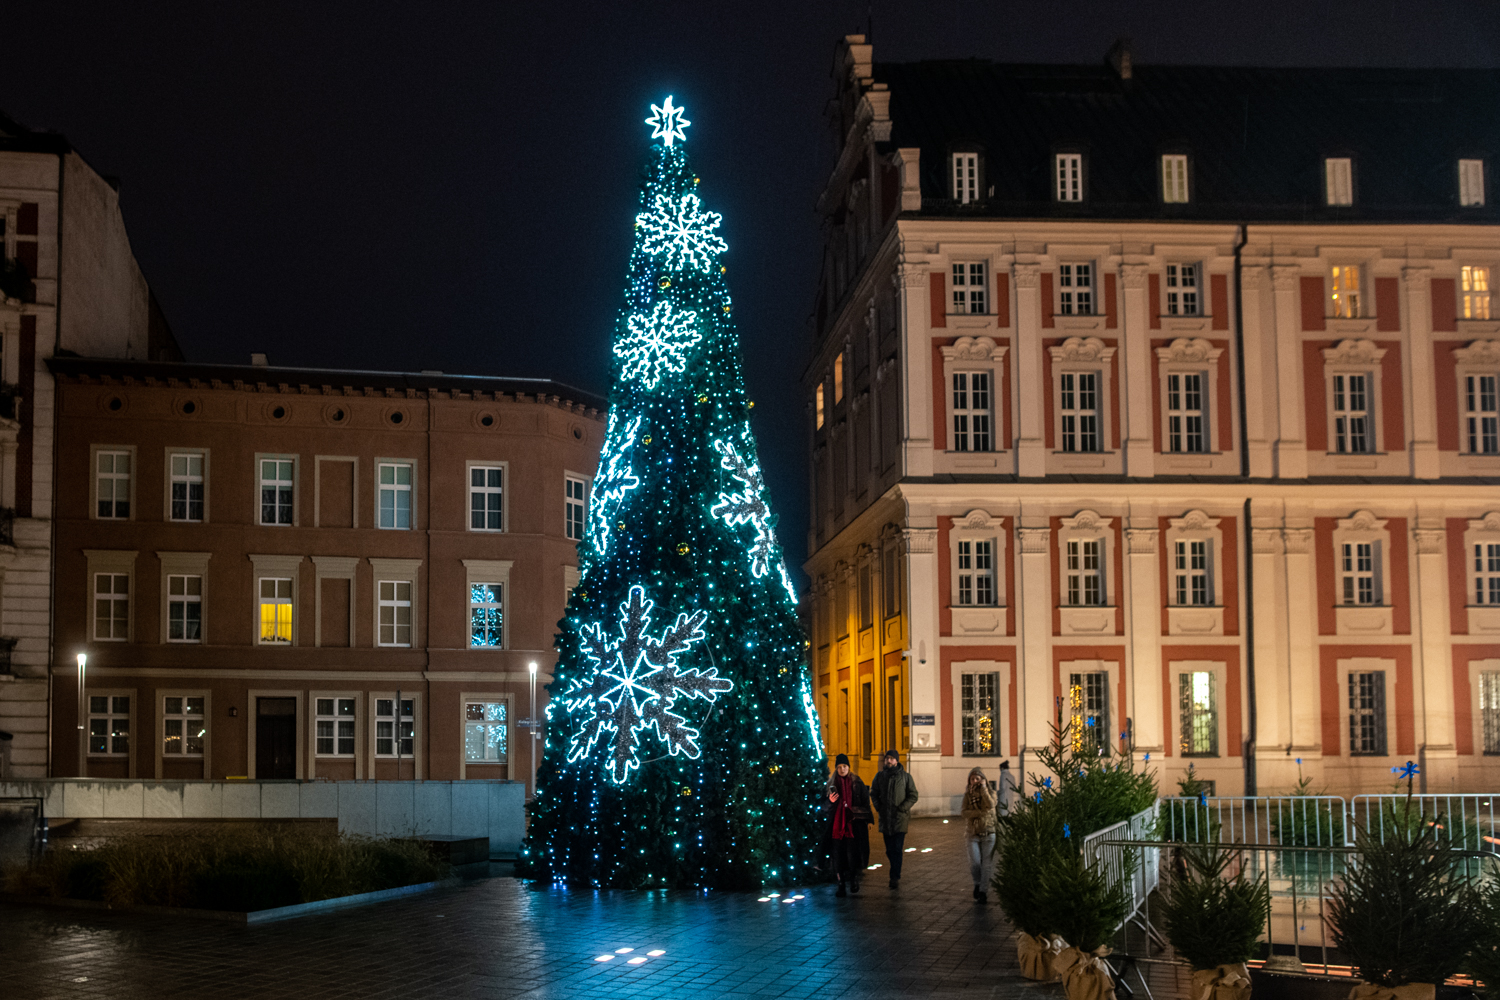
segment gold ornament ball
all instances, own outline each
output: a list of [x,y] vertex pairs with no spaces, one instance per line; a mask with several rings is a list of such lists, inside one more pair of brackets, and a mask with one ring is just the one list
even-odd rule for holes
[[682,542],[676,546],[676,550],[679,555],[685,555],[689,553],[690,547],[688,543]]
[[670,279],[663,277],[659,283],[659,287],[664,290],[670,287],[671,283]]
[[652,442],[652,436],[648,434],[648,435],[643,436],[642,441],[643,445],[650,445]]

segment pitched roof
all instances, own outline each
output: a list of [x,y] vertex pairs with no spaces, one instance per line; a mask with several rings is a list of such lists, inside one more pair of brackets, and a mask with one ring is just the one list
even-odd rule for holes
[[[1496,223],[1500,218],[1495,188],[1500,140],[1500,70],[1316,69],[1136,65],[1127,80],[1108,66],[1030,65],[965,60],[874,64],[874,79],[889,86],[892,147],[921,147],[923,214],[970,214],[1009,217],[1162,218],[1228,221],[1436,221]],[[960,207],[950,199],[947,153],[964,148],[982,151],[984,163],[980,204]],[[1052,196],[1053,154],[1067,150],[1086,153],[1086,198],[1081,205],[1057,203]],[[1332,208],[1323,203],[1323,158],[1349,155],[1354,161],[1354,206]],[[1184,205],[1163,205],[1160,194],[1160,155],[1183,152],[1189,155],[1191,202]],[[1476,157],[1486,160],[1486,206],[1459,208],[1457,160]]]

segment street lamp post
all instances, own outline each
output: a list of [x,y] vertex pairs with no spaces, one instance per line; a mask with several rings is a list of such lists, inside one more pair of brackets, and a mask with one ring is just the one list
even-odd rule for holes
[[538,664],[532,660],[529,664],[530,686],[530,709],[528,719],[528,726],[531,737],[530,752],[531,788],[533,798],[536,794],[536,764],[537,742],[536,689],[538,673]]
[[77,715],[78,743],[78,777],[86,777],[86,755],[87,735],[86,731],[87,711],[87,704],[85,687],[87,654],[81,652],[76,655],[78,678]]

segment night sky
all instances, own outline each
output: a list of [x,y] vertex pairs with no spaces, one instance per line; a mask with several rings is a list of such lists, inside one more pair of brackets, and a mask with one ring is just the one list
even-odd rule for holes
[[876,60],[975,57],[1021,62],[1100,62],[1115,37],[1132,36],[1136,62],[1292,65],[1497,66],[1500,33],[1465,16],[1488,6],[1441,2],[1212,3],[1150,2],[982,3],[973,0],[682,2],[415,4],[10,3],[1,16],[0,108],[32,126],[63,132],[100,173],[121,177],[121,199],[134,250],[189,360],[244,363],[258,350],[277,364],[556,378],[602,394],[606,389],[610,338],[622,293],[649,105],[672,93],[694,123],[687,135],[707,207],[723,213],[729,271],[761,447],[790,562],[802,560],[806,538],[805,420],[799,380],[806,361],[821,237],[813,206],[833,156],[823,119],[836,40],[872,21]]

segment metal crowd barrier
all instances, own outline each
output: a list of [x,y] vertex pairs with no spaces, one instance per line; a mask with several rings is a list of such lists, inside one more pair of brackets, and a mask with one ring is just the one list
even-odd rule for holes
[[1129,902],[1125,922],[1134,918],[1146,904],[1149,894],[1158,887],[1160,874],[1159,851],[1150,848],[1143,854],[1106,846],[1117,841],[1146,841],[1156,837],[1160,800],[1128,819],[1093,832],[1085,837],[1082,844],[1082,854],[1089,867],[1101,866],[1115,882],[1129,880]]

